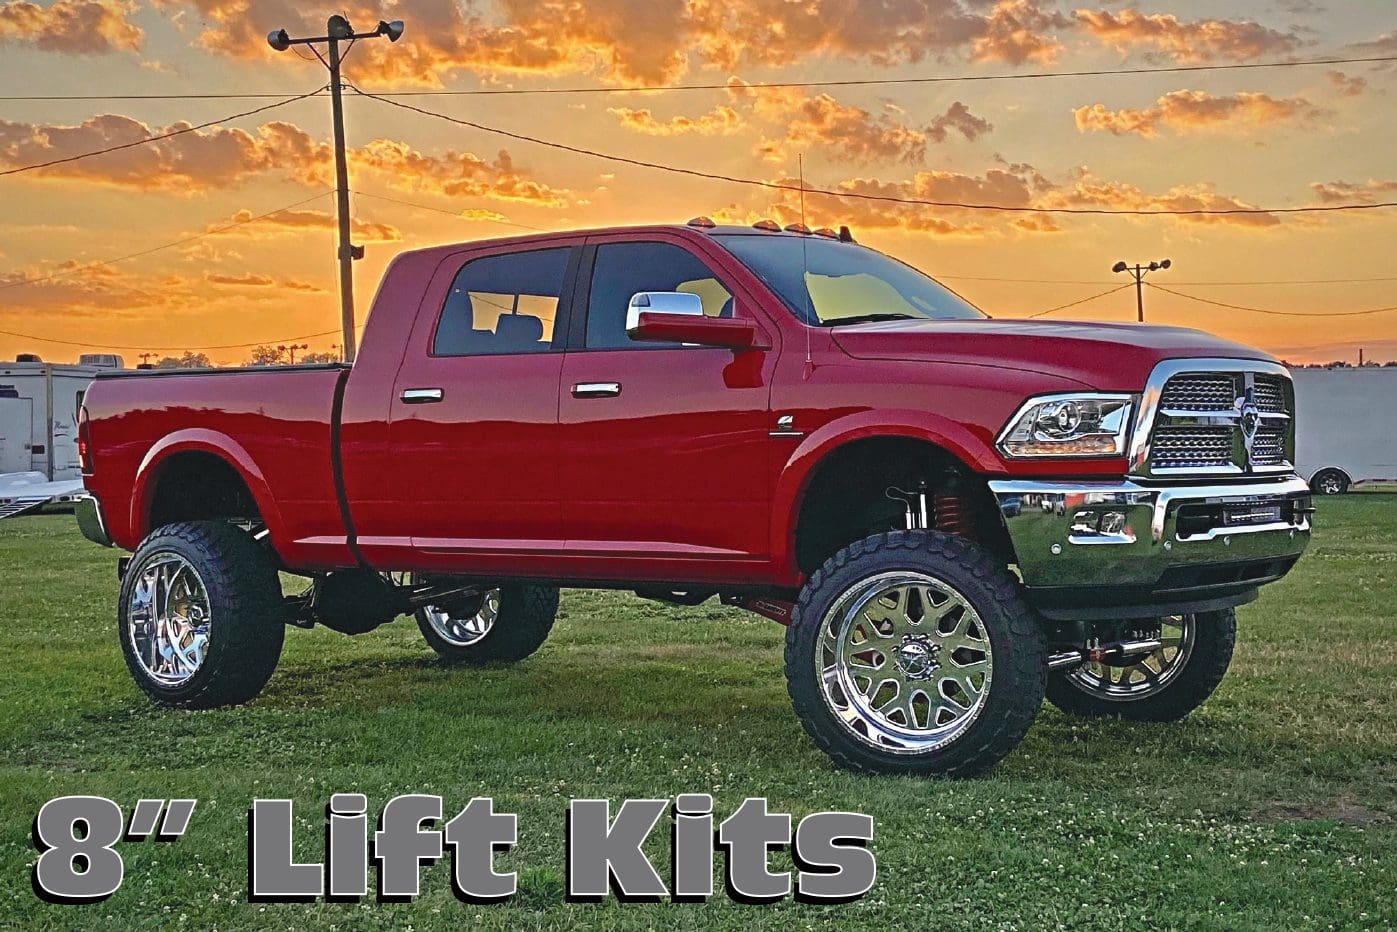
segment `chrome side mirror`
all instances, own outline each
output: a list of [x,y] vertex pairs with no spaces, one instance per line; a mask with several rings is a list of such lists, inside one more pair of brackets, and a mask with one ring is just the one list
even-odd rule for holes
[[626,319],[627,334],[635,338],[641,313],[670,315],[688,317],[704,317],[703,300],[696,294],[681,292],[641,292],[634,295],[629,302]]

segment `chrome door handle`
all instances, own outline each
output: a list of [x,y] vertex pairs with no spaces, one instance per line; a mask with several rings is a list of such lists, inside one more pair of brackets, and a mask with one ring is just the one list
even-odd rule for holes
[[442,388],[414,388],[404,390],[401,395],[401,401],[406,404],[424,404],[441,402],[445,396]]
[[618,382],[584,382],[575,384],[572,388],[572,395],[576,398],[595,398],[620,396],[622,385]]

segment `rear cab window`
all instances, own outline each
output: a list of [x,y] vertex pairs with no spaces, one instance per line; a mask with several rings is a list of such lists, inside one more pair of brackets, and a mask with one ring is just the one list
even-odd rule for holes
[[459,271],[449,288],[432,342],[432,356],[506,355],[549,352],[554,349],[554,331],[573,247],[554,247],[487,256],[468,261]]

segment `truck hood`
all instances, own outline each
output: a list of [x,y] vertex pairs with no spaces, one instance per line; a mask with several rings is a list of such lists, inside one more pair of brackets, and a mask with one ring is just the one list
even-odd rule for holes
[[831,331],[834,342],[854,358],[944,362],[1025,370],[1072,379],[1103,391],[1139,391],[1153,366],[1164,359],[1212,357],[1274,361],[1272,357],[1259,350],[1187,328],[1138,324],[1000,319],[876,322],[835,327]]

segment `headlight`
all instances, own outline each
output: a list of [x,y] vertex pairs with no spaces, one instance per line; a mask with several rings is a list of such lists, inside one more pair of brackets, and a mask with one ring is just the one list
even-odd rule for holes
[[1009,422],[999,436],[998,447],[1008,457],[1113,456],[1124,455],[1134,401],[1134,396],[1099,394],[1062,394],[1034,398],[1024,404]]

